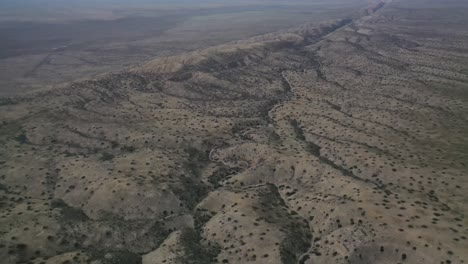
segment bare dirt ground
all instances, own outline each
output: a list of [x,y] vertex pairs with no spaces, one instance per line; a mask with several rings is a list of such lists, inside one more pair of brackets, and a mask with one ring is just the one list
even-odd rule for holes
[[341,19],[314,23],[171,57],[160,58],[122,72],[80,81],[31,95],[1,99],[0,140],[3,147],[0,153],[0,258],[7,263],[289,263],[463,263],[468,262],[468,202],[468,91],[468,27],[468,6],[462,2],[448,2],[442,6],[436,1],[415,0],[410,3],[397,1],[373,4],[353,19]]

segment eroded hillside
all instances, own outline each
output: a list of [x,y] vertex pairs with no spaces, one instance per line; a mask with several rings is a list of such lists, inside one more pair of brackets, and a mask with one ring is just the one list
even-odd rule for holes
[[441,9],[416,7],[403,3],[394,2],[370,6],[359,17],[309,25],[174,57],[155,60],[141,67],[25,97],[1,99],[0,139],[3,147],[0,153],[0,257],[7,263],[303,263],[463,263],[468,260],[467,178],[468,138],[468,31],[466,27],[468,8]]

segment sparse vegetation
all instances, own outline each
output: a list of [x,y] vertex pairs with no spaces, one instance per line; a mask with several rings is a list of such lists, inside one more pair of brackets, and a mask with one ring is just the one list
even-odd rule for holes
[[[435,0],[406,2],[378,2],[356,12],[349,18],[312,23],[172,57],[158,59],[118,73],[106,74],[91,80],[80,80],[40,94],[15,98],[14,103],[0,104],[0,208],[0,257],[8,263],[140,263],[144,264],[273,263],[467,263],[466,184],[468,152],[459,146],[467,146],[468,97],[460,95],[468,83],[467,58],[466,16],[453,8],[440,10]],[[453,20],[448,11],[459,15]]]

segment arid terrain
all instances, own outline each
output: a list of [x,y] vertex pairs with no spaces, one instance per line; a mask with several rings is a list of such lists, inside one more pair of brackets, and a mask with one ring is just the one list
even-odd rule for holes
[[[5,7],[4,1],[18,2],[18,0],[0,0],[0,96],[9,96],[42,89],[46,87],[56,87],[68,82],[84,78],[96,77],[103,73],[119,71],[129,67],[133,67],[155,58],[179,54],[275,31],[305,23],[316,22],[329,19],[338,19],[351,14],[369,4],[364,0],[293,0],[285,2],[262,0],[236,0],[232,1],[216,0],[111,0],[19,0],[30,5],[32,10],[14,9]],[[39,3],[45,2],[53,6],[61,2],[66,3],[54,8]]]
[[153,60],[123,70],[73,82],[31,93],[0,98],[0,263],[185,264],[232,263],[288,264],[337,263],[367,264],[408,263],[443,264],[468,262],[468,89],[468,2],[456,0],[396,0],[384,2],[373,2],[347,16],[311,22],[168,56],[159,56]]

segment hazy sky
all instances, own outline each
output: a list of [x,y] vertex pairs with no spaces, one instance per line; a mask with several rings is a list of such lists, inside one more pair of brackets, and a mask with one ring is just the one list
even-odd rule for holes
[[[152,5],[183,4],[187,4],[194,5],[199,4],[214,3],[218,3],[229,4],[234,2],[238,2],[247,3],[247,1],[240,0],[238,1],[214,0],[0,0],[0,6],[5,8],[28,7],[43,7],[45,6],[62,7],[80,6],[85,7],[97,6],[114,5],[128,5],[132,6],[145,5]],[[259,1],[253,0],[252,2],[261,2]]]
[[261,7],[305,5],[310,6],[333,6],[334,4],[345,5],[366,0],[0,0],[0,22],[5,21],[58,21],[82,19],[112,19],[126,14],[131,15],[137,12],[161,11],[169,9],[174,10],[221,7]]
[[261,4],[285,4],[298,3],[305,4],[317,2],[322,2],[325,0],[290,0],[288,1],[276,0],[201,0],[0,0],[0,8],[43,8],[52,7],[57,8],[80,7],[99,7],[136,6],[149,6],[147,5],[155,6],[162,5],[160,6],[175,5],[188,5],[190,6],[215,4],[220,5],[236,5],[241,4],[245,5],[250,4],[256,5]]

